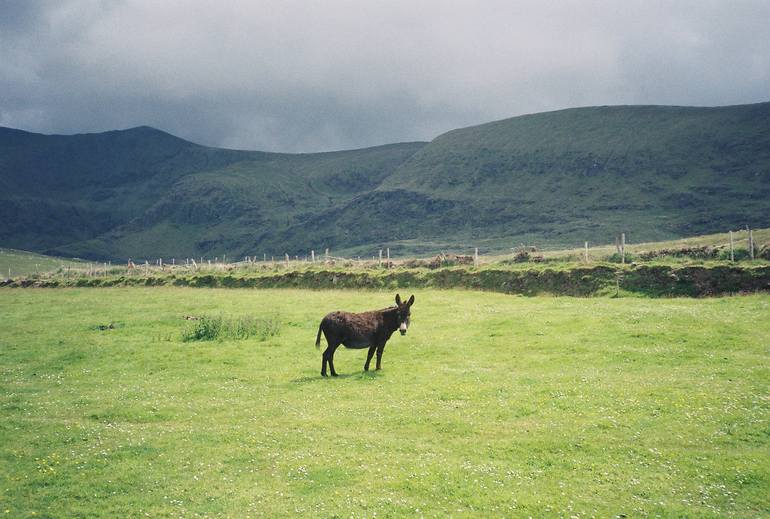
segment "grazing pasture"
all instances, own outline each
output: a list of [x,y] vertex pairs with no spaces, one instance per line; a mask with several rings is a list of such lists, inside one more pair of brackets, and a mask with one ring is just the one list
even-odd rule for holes
[[[158,287],[85,289],[4,289],[0,291],[0,515],[7,517],[187,517],[312,516],[403,517],[492,516],[637,517],[641,516],[754,517],[770,515],[770,295],[705,299],[579,298],[521,297],[460,290],[417,290],[409,334],[390,338],[381,371],[363,372],[366,350],[339,349],[335,358],[337,379],[319,375],[320,354],[314,347],[319,320],[332,310],[364,311],[391,305],[395,291],[234,290]],[[210,333],[207,340],[188,340],[201,315],[239,325],[270,322],[270,333]]]

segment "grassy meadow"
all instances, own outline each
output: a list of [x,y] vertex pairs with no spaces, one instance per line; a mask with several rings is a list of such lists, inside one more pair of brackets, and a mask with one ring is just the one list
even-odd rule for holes
[[[417,290],[410,331],[406,337],[394,336],[385,349],[382,371],[362,372],[366,351],[340,349],[335,357],[338,379],[320,377],[320,354],[313,346],[320,317],[334,309],[358,311],[391,305],[393,291],[242,290],[152,287],[144,288],[3,289],[0,296],[0,517],[421,517],[473,516],[560,517],[757,517],[770,515],[770,295],[699,299],[523,297],[459,290]],[[246,317],[271,325],[270,333],[231,334],[220,340],[183,340],[201,316],[220,316],[227,323]]]

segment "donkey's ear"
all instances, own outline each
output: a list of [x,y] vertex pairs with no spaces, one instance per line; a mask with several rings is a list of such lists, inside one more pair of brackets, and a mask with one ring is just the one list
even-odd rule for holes
[[400,306],[402,305],[402,302],[399,294],[396,294],[395,299],[397,305]]
[[407,303],[407,306],[409,306],[413,305],[415,300],[415,296],[413,295],[411,295],[411,296]]

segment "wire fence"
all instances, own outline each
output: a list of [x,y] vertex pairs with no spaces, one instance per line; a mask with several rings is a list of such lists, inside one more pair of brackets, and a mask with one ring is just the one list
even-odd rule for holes
[[[469,248],[467,255],[445,251],[429,257],[392,257],[390,248],[384,247],[369,256],[333,256],[328,248],[318,256],[312,248],[306,255],[281,255],[244,256],[236,259],[227,255],[210,257],[205,256],[178,258],[129,258],[125,263],[97,262],[62,263],[57,267],[43,272],[36,268],[34,274],[28,272],[25,277],[65,277],[149,276],[154,275],[261,271],[296,270],[310,268],[342,267],[347,269],[436,268],[444,266],[465,265],[478,267],[487,264],[503,262],[534,262],[558,260],[589,263],[608,259],[624,264],[629,257],[644,254],[645,249],[660,248],[662,242],[629,244],[624,232],[615,237],[615,244],[595,246],[586,241],[580,246],[572,248],[556,247],[542,247],[522,243],[510,248],[510,252],[488,252],[477,247]],[[754,259],[761,250],[752,229],[725,232],[724,239],[711,235],[707,245],[699,245],[711,253],[722,251],[720,258],[736,261],[736,251],[740,252],[738,259]],[[699,247],[697,238],[664,242],[670,247]],[[8,268],[6,279],[13,279],[12,269]],[[770,228],[763,231],[770,239]]]

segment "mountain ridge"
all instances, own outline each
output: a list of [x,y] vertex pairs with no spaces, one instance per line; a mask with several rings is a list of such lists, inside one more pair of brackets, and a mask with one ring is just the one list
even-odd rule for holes
[[726,107],[688,107],[641,105],[572,108],[514,117],[445,132],[429,142],[393,143],[362,149],[295,154],[215,148],[196,144],[148,126],[91,134],[45,135],[0,127],[0,217],[6,224],[0,231],[2,246],[95,259],[158,256],[298,254],[329,248],[355,254],[389,245],[394,253],[416,254],[474,245],[499,250],[523,241],[559,245],[609,240],[621,230],[640,240],[666,239],[748,225],[770,226],[770,102]]

